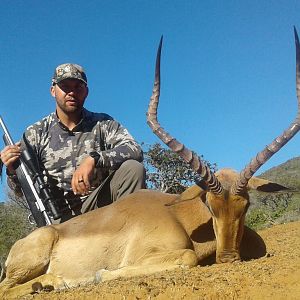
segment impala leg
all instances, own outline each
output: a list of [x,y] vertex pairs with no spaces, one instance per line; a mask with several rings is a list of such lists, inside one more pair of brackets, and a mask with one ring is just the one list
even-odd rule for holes
[[52,274],[44,274],[23,284],[18,285],[11,288],[7,287],[6,288],[2,293],[2,298],[0,299],[15,299],[22,296],[32,293],[37,292],[44,290],[46,290],[50,291],[55,289],[56,290],[67,288],[67,286],[63,280],[62,278]]
[[0,284],[0,299],[1,297],[1,293],[5,293],[9,290],[12,290],[15,286],[19,287],[25,283],[46,273],[53,247],[58,238],[56,230],[50,226],[46,226],[33,232],[25,238],[17,241],[11,249],[5,264],[5,279]]
[[14,285],[14,281],[13,283],[11,282],[6,278],[0,283],[0,299],[4,299],[4,295],[7,290],[12,286]]
[[152,253],[146,256],[141,260],[136,262],[137,265],[128,266],[118,269],[110,271],[111,270],[101,270],[97,272],[96,277],[97,282],[112,280],[121,277],[130,277],[148,275],[158,272],[175,269],[181,267],[186,267],[188,268],[196,266],[198,263],[198,259],[195,252],[190,249],[179,249],[181,250],[166,251],[164,252]]

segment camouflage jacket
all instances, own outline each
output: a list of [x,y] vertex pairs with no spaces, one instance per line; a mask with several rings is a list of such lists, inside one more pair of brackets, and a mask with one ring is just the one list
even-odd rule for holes
[[[84,109],[83,112],[83,117],[73,130],[71,131],[60,122],[55,112],[52,113],[38,122],[27,128],[25,135],[37,156],[42,171],[45,179],[52,189],[55,197],[60,198],[75,200],[79,197],[74,195],[71,189],[71,185],[72,175],[84,158],[88,156],[90,152],[98,152],[100,156],[91,184],[94,188],[100,185],[103,180],[108,176],[110,171],[117,169],[126,159],[134,159],[140,161],[143,159],[142,150],[125,128],[110,116],[103,113],[95,113]],[[8,183],[10,187],[17,191],[18,189],[18,183],[14,179],[9,179]]]

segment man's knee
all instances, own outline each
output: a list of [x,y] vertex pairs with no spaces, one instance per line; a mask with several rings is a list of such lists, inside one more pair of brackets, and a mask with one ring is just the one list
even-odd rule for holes
[[143,164],[137,161],[133,160],[128,160],[123,163],[115,173],[110,183],[111,193],[113,201],[117,200],[122,196],[124,196],[134,192],[140,189],[146,188],[146,172]]
[[135,160],[127,160],[121,165],[118,171],[121,173],[122,173],[126,176],[125,177],[129,176],[129,177],[138,179],[144,181],[145,181],[146,176],[146,172],[143,164]]

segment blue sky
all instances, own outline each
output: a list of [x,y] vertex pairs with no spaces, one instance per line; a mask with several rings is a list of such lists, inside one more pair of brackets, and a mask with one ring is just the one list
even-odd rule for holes
[[[217,163],[218,168],[229,167],[240,170],[264,147],[280,134],[295,119],[297,106],[295,87],[295,53],[293,31],[294,24],[300,32],[300,1],[283,0],[221,1],[156,1],[76,1],[35,1],[1,0],[0,5],[0,51],[1,101],[0,112],[16,141],[26,127],[53,111],[55,103],[49,93],[51,77],[56,65],[66,62],[73,62],[83,65],[88,75],[90,92],[86,105],[89,110],[109,113],[124,125],[139,142],[149,144],[159,141],[146,124],[145,114],[152,91],[156,50],[161,34],[165,35],[162,56],[162,77],[161,98],[158,118],[164,128],[188,147],[212,162]],[[258,173],[299,155],[300,139],[299,134],[265,164]],[[0,200],[4,199],[3,189],[5,184],[0,187]],[[1,139],[0,148],[4,147]]]

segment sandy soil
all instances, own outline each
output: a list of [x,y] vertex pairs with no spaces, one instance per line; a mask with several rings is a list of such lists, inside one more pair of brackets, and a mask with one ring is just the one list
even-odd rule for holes
[[61,292],[54,292],[37,294],[32,296],[28,296],[23,299],[57,299],[61,300],[86,299],[162,299],[273,299],[300,299],[300,221],[288,224],[278,225],[260,232],[267,245],[267,255],[262,258],[246,262],[198,267],[160,273],[150,276],[116,280],[99,284],[82,287]]

